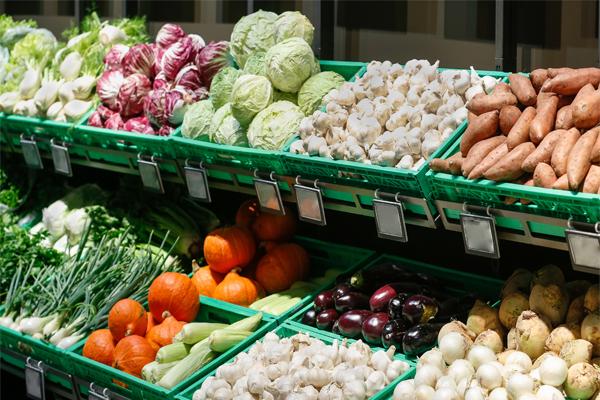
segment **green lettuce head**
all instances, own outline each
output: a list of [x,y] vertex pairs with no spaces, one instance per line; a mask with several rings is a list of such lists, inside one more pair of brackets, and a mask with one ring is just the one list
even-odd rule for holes
[[215,112],[212,102],[208,99],[206,99],[193,104],[188,107],[184,117],[181,129],[182,136],[192,139],[199,139],[203,137],[208,137],[210,130],[210,125]]
[[343,77],[337,73],[332,71],[325,71],[312,76],[303,84],[298,94],[298,105],[304,114],[308,116],[318,109],[322,102],[322,98],[333,89],[337,89],[345,82]]
[[229,102],[232,88],[238,77],[242,75],[243,72],[232,67],[224,67],[214,77],[212,81],[209,94],[215,109],[221,108],[224,104]]
[[226,103],[223,107],[219,108],[214,115],[211,122],[209,136],[210,141],[215,143],[248,147],[248,142],[244,130],[240,123],[234,118],[231,112],[231,103]]
[[248,126],[256,114],[271,104],[273,99],[273,89],[271,83],[266,77],[257,75],[246,74],[239,77],[234,84],[231,93],[231,105],[232,115],[244,126]]
[[266,56],[267,74],[274,87],[282,91],[287,92],[294,93],[298,92],[303,83],[309,78],[314,67],[314,56],[311,48],[303,39],[297,38],[291,38],[283,41],[270,48],[267,52]]
[[300,122],[304,118],[304,114],[300,111],[299,107],[292,103],[287,101],[279,101],[272,104],[268,107],[257,114],[248,129],[247,136],[251,147],[267,150],[279,150],[283,148],[287,141],[295,135],[298,130]]
[[244,72],[250,74],[256,75],[267,76],[266,73],[265,52],[256,52],[251,54],[249,58],[248,58],[244,67]]
[[243,17],[238,21],[234,27],[231,35],[230,46],[231,52],[240,68],[244,68],[246,61],[251,54],[257,51],[266,51],[275,44],[275,22],[277,18],[277,14],[260,10],[249,15]]
[[304,39],[309,45],[312,45],[314,32],[314,27],[308,18],[299,12],[297,11],[287,11],[278,16],[275,22],[275,38],[277,43],[290,38],[295,37]]
[[295,93],[289,93],[280,91],[276,89],[274,89],[273,96],[273,102],[281,101],[285,100],[290,102],[296,105],[298,104],[298,95]]

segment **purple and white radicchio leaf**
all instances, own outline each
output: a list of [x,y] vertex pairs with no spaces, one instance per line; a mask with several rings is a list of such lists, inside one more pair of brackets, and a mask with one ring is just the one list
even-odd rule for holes
[[114,113],[111,117],[106,120],[104,124],[104,128],[114,130],[122,130],[123,126],[123,121],[119,113]]
[[123,58],[122,62],[123,70],[126,76],[137,73],[145,76],[151,79],[154,77],[155,71],[154,65],[155,59],[154,49],[148,44],[137,44],[131,48]]
[[154,130],[151,126],[149,121],[144,115],[139,117],[131,118],[123,125],[123,130],[131,132],[135,132],[147,134],[155,134]]
[[103,127],[103,122],[99,112],[97,111],[96,111],[92,113],[88,119],[87,125],[89,126],[101,128]]
[[166,50],[154,43],[149,46],[152,46],[154,53],[155,58],[154,63],[154,67],[153,65],[155,75],[156,75],[162,71],[161,62],[165,51]]
[[127,77],[122,85],[118,95],[118,101],[120,108],[121,115],[126,118],[129,118],[141,113],[143,109],[144,97],[147,96],[151,89],[151,82],[147,77],[139,73],[135,73]]
[[180,70],[176,77],[174,82],[176,86],[181,86],[193,91],[199,89],[202,85],[200,74],[197,67],[193,64],[188,64]]
[[178,73],[182,68],[182,67],[188,63],[192,50],[192,39],[188,37],[184,37],[184,38],[170,46],[164,53],[161,63],[162,70],[165,74],[166,78],[170,81],[174,80]]
[[215,74],[228,64],[226,54],[230,44],[226,41],[220,41],[218,42],[210,42],[199,52],[195,59],[195,63],[201,73],[201,77],[204,84],[209,88]]
[[158,89],[156,90],[152,90],[146,98],[145,98],[143,107],[145,115],[152,124],[159,127],[166,124],[167,120],[165,117],[164,107],[165,103],[165,95],[168,90],[162,89]]
[[122,70],[122,60],[127,52],[131,49],[127,46],[122,44],[115,44],[111,49],[104,57],[104,62],[105,70],[108,71],[118,70]]
[[155,42],[161,47],[166,49],[167,48],[174,43],[178,41],[186,35],[183,29],[179,25],[175,24],[168,23],[163,25],[157,34]]
[[200,35],[194,34],[189,34],[188,36],[191,40],[192,46],[192,50],[190,56],[190,61],[194,61],[196,57],[199,53],[205,46],[206,45],[205,41]]
[[125,80],[125,79],[121,71],[115,70],[117,71],[105,71],[97,81],[96,91],[103,104],[111,110],[119,112],[118,97],[119,91]]
[[103,105],[99,105],[96,111],[100,116],[102,119],[102,121],[104,121],[111,117],[116,111],[114,111]]
[[166,88],[168,88],[169,85],[163,72],[161,70],[156,76],[153,83],[152,89],[155,90]]
[[168,125],[163,125],[157,132],[156,134],[160,136],[169,136],[174,130],[174,128],[173,128]]
[[188,107],[193,101],[193,96],[180,89],[175,89],[167,92],[165,95],[165,99],[164,114],[166,118],[171,126],[178,126],[182,124],[185,113]]

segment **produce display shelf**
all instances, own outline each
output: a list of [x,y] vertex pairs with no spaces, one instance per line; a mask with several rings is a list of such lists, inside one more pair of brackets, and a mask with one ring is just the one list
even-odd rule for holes
[[75,122],[59,122],[42,118],[29,117],[18,115],[6,115],[1,119],[2,125],[7,133],[11,133],[14,138],[18,141],[21,135],[28,137],[37,137],[49,140],[53,138],[57,140],[68,141],[73,138],[73,130],[75,125],[85,120],[85,117]]
[[[340,337],[335,337],[328,335],[323,335],[317,332],[309,330],[304,330],[296,326],[285,323],[272,331],[280,337],[291,337],[299,333],[305,333],[328,344],[332,344],[337,339],[340,343],[343,339]],[[413,376],[415,372],[415,363],[412,361],[407,359],[401,355],[397,354],[394,359],[396,359],[404,361],[410,365],[410,369],[398,377],[382,390],[370,398],[372,400],[377,400],[386,399],[393,392],[393,388],[400,382]],[[195,391],[201,388],[202,385],[207,378],[214,375],[216,371],[213,372],[190,386],[177,397],[178,400],[191,400]],[[252,343],[247,343],[243,351],[247,351],[252,345]],[[232,357],[225,362],[223,364],[232,361]]]
[[[235,347],[220,355],[171,389],[166,389],[136,377],[82,356],[83,343],[81,343],[65,356],[73,366],[74,373],[77,377],[93,383],[95,387],[103,388],[131,399],[157,400],[172,399],[183,390],[212,371],[224,362],[246,348],[249,343],[253,343],[267,332],[275,328],[277,322],[267,315],[263,315],[262,322],[255,332]],[[217,302],[212,299],[203,297],[200,302],[201,306],[195,321],[208,322],[217,322],[230,324],[257,313],[255,310],[231,308],[227,303]],[[89,394],[89,386],[82,386],[78,389],[85,394]]]

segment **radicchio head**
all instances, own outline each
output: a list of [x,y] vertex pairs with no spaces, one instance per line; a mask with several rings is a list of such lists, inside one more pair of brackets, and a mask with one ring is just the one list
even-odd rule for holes
[[114,71],[105,71],[97,81],[96,91],[103,104],[110,109],[114,111],[119,111],[118,102],[118,95],[121,87],[124,83],[125,79],[121,71],[118,70]]
[[127,46],[122,44],[115,44],[111,49],[104,57],[104,62],[105,70],[109,71],[116,70],[122,70],[122,60],[127,52],[131,49]]
[[147,77],[138,73],[136,73],[128,76],[119,90],[118,99],[121,115],[126,118],[132,117],[142,112],[143,108],[144,97],[151,91],[151,82]]
[[92,113],[88,119],[87,124],[89,126],[101,128],[103,127],[103,122],[99,112],[95,111],[96,112]]
[[193,91],[199,89],[202,85],[200,74],[197,67],[193,64],[188,64],[180,70],[176,77],[174,82],[176,86],[181,86]]
[[104,128],[114,130],[122,130],[123,126],[123,121],[119,113],[114,113],[111,117],[106,120],[104,124]]
[[154,80],[152,88],[154,90],[162,89],[163,88],[167,88],[169,85],[163,72],[161,70],[161,72],[157,74]]
[[166,124],[167,120],[165,117],[164,108],[165,102],[164,98],[167,91],[166,89],[158,89],[156,90],[152,90],[149,94],[144,100],[144,104],[143,107],[145,115],[152,124],[159,127]]
[[162,70],[168,80],[174,80],[178,73],[189,60],[192,52],[192,39],[188,37],[184,37],[184,38],[170,46],[164,53],[161,63]]
[[157,132],[156,134],[160,136],[168,136],[173,132],[174,128],[173,128],[168,125],[163,125]]
[[123,70],[126,76],[137,73],[144,75],[151,79],[154,77],[154,67],[155,55],[152,47],[147,44],[137,44],[131,48],[123,58],[122,62]]
[[190,55],[190,59],[192,62],[202,49],[203,48],[204,48],[206,44],[204,39],[199,35],[195,34],[190,34],[187,36],[191,39],[192,47],[192,51]]
[[131,118],[123,125],[123,130],[131,132],[135,132],[147,134],[155,134],[154,130],[151,126],[149,121],[144,115],[139,117]]
[[99,105],[96,110],[97,114],[98,112],[103,121],[104,121],[111,117],[111,116],[116,112],[112,110],[103,105]]
[[172,44],[178,41],[185,36],[185,32],[179,25],[175,24],[168,23],[163,25],[157,34],[155,42],[162,48],[168,48]]
[[176,88],[176,89],[169,91],[165,94],[164,115],[171,126],[177,126],[182,124],[184,116],[188,106],[193,102],[193,95],[186,93],[185,89]]
[[228,64],[226,56],[229,46],[228,41],[221,41],[217,42],[211,42],[204,47],[198,54],[195,59],[195,63],[199,71],[200,71],[202,80],[207,87],[210,87],[210,85],[214,76],[217,72]]

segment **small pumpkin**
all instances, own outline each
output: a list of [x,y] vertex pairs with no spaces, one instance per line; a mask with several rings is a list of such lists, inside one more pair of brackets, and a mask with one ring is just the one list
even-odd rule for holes
[[217,286],[223,279],[223,275],[213,270],[208,266],[204,266],[196,269],[191,279],[199,294],[200,295],[208,296],[210,297]]
[[248,228],[251,228],[252,225],[257,216],[260,214],[260,208],[257,199],[250,199],[241,204],[237,211],[235,219],[236,225],[241,226]]
[[148,323],[148,319],[144,307],[137,301],[130,299],[123,299],[115,303],[111,309],[108,316],[108,327],[115,341],[118,341],[127,336],[134,335],[144,336],[145,335]]
[[310,261],[308,253],[299,245],[292,243],[286,243],[272,248],[259,262],[256,271],[256,279],[263,288],[269,293],[274,293],[288,289],[294,282],[306,279],[309,272]]
[[148,312],[146,312],[148,321],[147,324],[146,332],[150,332],[150,331],[156,324],[152,315],[152,313]]
[[146,338],[151,345],[161,347],[171,344],[174,336],[181,331],[181,330],[186,323],[181,321],[177,321],[174,317],[168,317],[161,323],[155,326],[146,334]]
[[117,343],[114,352],[114,358],[113,367],[130,374],[141,378],[141,370],[146,364],[155,361],[156,351],[145,338],[137,335],[133,335],[124,338]]
[[215,289],[213,293],[214,298],[227,302],[243,306],[247,306],[256,301],[259,295],[259,289],[253,280],[239,275],[237,268],[228,273],[220,284]]
[[266,213],[262,213],[256,217],[252,226],[252,230],[256,238],[260,241],[271,241],[284,242],[290,240],[294,235],[296,231],[296,218],[292,211],[287,207],[285,207],[285,215],[277,215]]
[[114,352],[115,348],[114,339],[111,333],[108,329],[100,329],[91,333],[86,342],[83,348],[82,353],[83,356],[89,358],[106,365],[112,366],[114,361]]
[[235,268],[244,268],[253,258],[256,251],[256,244],[253,235],[248,229],[242,227],[235,226],[231,227],[220,228],[213,231],[206,236],[204,244],[204,255],[207,262],[211,269],[220,273],[225,274]]
[[199,298],[198,291],[190,278],[184,274],[173,272],[165,272],[158,276],[152,283],[148,292],[148,304],[155,321],[159,323],[170,316],[174,317],[178,321],[190,322],[194,320],[199,310]]

